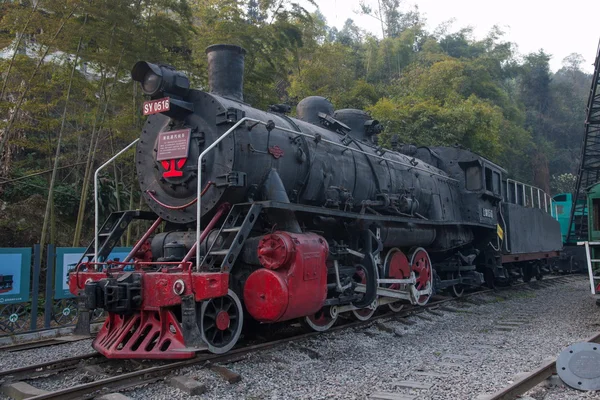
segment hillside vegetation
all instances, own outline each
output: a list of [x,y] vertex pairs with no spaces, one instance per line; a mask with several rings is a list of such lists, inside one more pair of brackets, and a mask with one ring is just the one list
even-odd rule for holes
[[[388,146],[392,135],[397,134],[401,142],[422,145],[462,145],[487,157],[506,168],[512,177],[555,192],[570,190],[578,163],[587,95],[591,78],[580,70],[584,57],[575,53],[565,59],[561,69],[553,74],[548,66],[551,55],[543,50],[517,57],[516,44],[505,41],[501,30],[493,29],[484,39],[474,39],[470,28],[452,29],[450,22],[428,32],[418,9],[404,10],[397,0],[363,3],[362,12],[372,16],[383,38],[366,34],[349,19],[341,30],[330,27],[322,13],[310,13],[292,0],[101,0],[20,0],[0,3],[0,86],[0,246],[28,246],[36,242],[75,245],[87,245],[93,225],[92,174],[97,167],[138,136],[144,119],[141,115],[142,94],[128,74],[136,60],[166,63],[189,73],[195,87],[207,88],[206,46],[217,43],[230,43],[246,47],[245,100],[260,109],[279,102],[294,105],[307,95],[321,95],[330,98],[336,108],[364,108],[386,126],[379,143]],[[122,158],[101,176],[101,220],[112,211],[142,207],[132,155]]]

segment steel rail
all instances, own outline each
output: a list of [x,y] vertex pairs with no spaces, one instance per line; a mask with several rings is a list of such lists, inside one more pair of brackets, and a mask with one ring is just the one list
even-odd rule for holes
[[81,361],[94,358],[101,358],[100,354],[96,352],[86,354],[48,362],[21,367],[15,369],[0,371],[0,379],[5,378],[9,378],[14,381],[22,378],[26,378],[30,379],[36,376],[43,375],[50,373],[59,372],[64,369],[68,369],[76,367]]
[[[256,352],[273,349],[289,343],[351,328],[372,326],[378,320],[404,318],[424,312],[428,309],[434,309],[443,304],[478,295],[493,293],[499,291],[495,289],[486,289],[486,290],[469,293],[459,298],[449,297],[434,301],[424,306],[412,305],[398,312],[390,312],[375,316],[366,321],[355,321],[341,325],[335,326],[324,332],[309,332],[272,341],[238,348],[224,354],[202,353],[191,359],[173,362],[102,379],[29,398],[33,400],[47,400],[51,399],[66,400],[90,397],[91,394],[97,395],[99,391],[105,392],[129,389],[139,385],[153,382],[162,379],[172,371],[182,368],[191,366],[208,365],[212,363],[221,363],[239,359]],[[546,283],[561,283],[574,276],[557,276],[545,280]],[[532,283],[521,283],[505,288],[511,290]],[[32,366],[27,368],[33,368],[37,366]]]
[[30,341],[18,343],[11,344],[0,347],[0,352],[4,351],[7,352],[16,352],[57,345],[66,344],[72,343],[88,339],[93,338],[97,335],[95,333],[90,336],[84,337],[85,336],[65,340],[64,338],[68,338],[70,335],[61,336],[53,338],[45,338],[40,340]]
[[[519,378],[512,384],[501,389],[488,397],[485,397],[485,400],[513,400],[517,398],[552,376],[552,375],[556,374],[556,359],[551,361],[546,362],[534,370]],[[586,340],[585,342],[600,343],[600,333],[599,331]]]

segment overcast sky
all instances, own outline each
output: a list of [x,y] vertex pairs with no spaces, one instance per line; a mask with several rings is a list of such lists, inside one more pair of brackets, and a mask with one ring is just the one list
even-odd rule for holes
[[[539,0],[402,0],[402,9],[407,10],[416,4],[427,19],[427,28],[431,31],[439,24],[452,18],[456,19],[452,31],[467,26],[473,26],[476,38],[484,37],[493,25],[499,25],[507,34],[505,39],[516,43],[521,54],[537,51],[542,48],[552,55],[551,67],[554,72],[561,67],[563,58],[572,53],[579,53],[587,60],[582,67],[588,74],[593,71],[593,63],[600,37],[600,0],[573,0],[552,2]],[[321,11],[325,15],[330,26],[342,27],[347,18],[351,18],[362,28],[381,38],[381,24],[371,17],[357,14],[360,0],[315,0]],[[376,6],[378,0],[364,0]],[[312,11],[314,7],[306,6]]]

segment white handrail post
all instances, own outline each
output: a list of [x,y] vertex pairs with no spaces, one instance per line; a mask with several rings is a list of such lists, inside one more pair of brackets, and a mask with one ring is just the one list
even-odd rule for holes
[[94,262],[98,262],[98,255],[99,245],[98,241],[99,231],[99,213],[98,190],[98,178],[99,172],[139,141],[140,138],[136,139],[99,167],[95,172],[94,177],[94,194],[95,210],[94,251]]
[[587,263],[590,282],[591,288],[591,292],[594,296],[596,294],[594,282],[594,278],[592,264],[591,260],[590,247],[589,241],[585,241],[587,242],[584,242],[586,251]]
[[197,189],[197,219],[196,230],[197,228],[196,237],[196,271],[200,272],[200,249],[201,245],[200,241],[201,231],[201,210],[202,174],[202,160],[206,154],[219,144],[220,142],[244,122],[249,121],[265,124],[264,122],[246,117],[244,117],[235,124],[228,130],[210,145],[198,156],[197,173],[198,178]]
[[531,185],[530,188],[531,204],[531,208],[534,208],[534,195],[533,188]]

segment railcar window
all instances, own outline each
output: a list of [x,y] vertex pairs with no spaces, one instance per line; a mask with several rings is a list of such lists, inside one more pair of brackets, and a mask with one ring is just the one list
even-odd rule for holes
[[466,168],[465,173],[466,189],[473,191],[479,190],[482,188],[482,184],[481,167],[477,166],[473,166]]
[[485,170],[485,186],[486,190],[491,191],[489,192],[494,192],[493,187],[493,181],[492,174],[492,170],[486,167]]
[[496,194],[501,194],[501,178],[499,173],[494,171],[493,174],[493,193]]
[[558,195],[554,197],[554,200],[557,202],[563,202],[567,201],[567,195],[565,194],[561,194],[563,195]]

